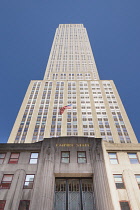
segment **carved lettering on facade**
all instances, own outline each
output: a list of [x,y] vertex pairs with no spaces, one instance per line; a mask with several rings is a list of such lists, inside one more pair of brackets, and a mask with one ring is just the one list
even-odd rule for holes
[[79,143],[81,144],[56,144],[56,147],[89,147],[91,145],[89,144]]

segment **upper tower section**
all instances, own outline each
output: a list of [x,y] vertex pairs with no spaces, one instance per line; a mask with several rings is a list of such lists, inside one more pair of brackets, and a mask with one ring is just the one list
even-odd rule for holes
[[[100,80],[98,74],[88,37],[86,30],[82,24],[63,24],[57,28],[49,59],[44,78],[44,80],[31,81],[9,138],[8,143],[28,143],[41,141],[44,138],[63,136],[86,136],[90,137],[101,138],[105,141],[117,143],[138,143],[118,93],[113,81],[107,80]],[[70,105],[69,109],[65,110],[63,114],[59,110],[68,105]]]
[[54,39],[49,58],[47,66],[44,77],[44,80],[77,80],[83,80],[88,79],[95,80],[99,80],[99,77],[94,58],[90,44],[87,32],[83,25],[84,24],[60,24],[56,31]]

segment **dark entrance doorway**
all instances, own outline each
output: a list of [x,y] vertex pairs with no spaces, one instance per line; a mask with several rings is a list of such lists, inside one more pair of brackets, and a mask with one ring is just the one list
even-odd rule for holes
[[82,178],[71,178],[65,179],[57,178],[55,184],[55,199],[54,210],[94,210],[93,190],[93,183],[92,179]]

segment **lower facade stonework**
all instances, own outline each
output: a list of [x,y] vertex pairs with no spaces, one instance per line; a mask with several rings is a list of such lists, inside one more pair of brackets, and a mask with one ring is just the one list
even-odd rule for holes
[[140,210],[140,144],[124,144],[108,143],[99,138],[95,138],[67,136],[68,137],[48,138],[36,143],[22,144],[0,144],[0,209],[7,210]]

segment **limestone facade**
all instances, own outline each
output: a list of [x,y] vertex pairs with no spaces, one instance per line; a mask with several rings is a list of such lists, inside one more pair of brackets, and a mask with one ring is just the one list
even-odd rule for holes
[[[140,209],[140,191],[137,176],[140,175],[140,144],[125,144],[109,143],[101,140],[101,138],[75,137],[59,137],[57,138],[48,138],[36,143],[12,144],[0,144],[0,154],[5,154],[5,157],[1,158],[0,171],[0,201],[5,201],[5,206],[4,210],[18,210],[19,208],[20,201],[28,201],[30,204],[28,209],[33,210],[60,210],[56,204],[56,189],[55,189],[57,180],[63,183],[67,180],[71,182],[71,180],[77,180],[79,181],[88,180],[92,181],[92,186],[93,188],[91,200],[90,207],[85,207],[88,203],[81,202],[79,209],[88,210],[124,210],[120,206],[120,202],[127,202],[131,210],[136,210]],[[37,162],[34,164],[30,163],[31,154],[37,153],[39,154]],[[5,175],[12,175],[12,179],[9,189],[5,183],[6,179],[4,179]],[[10,161],[13,153],[15,154],[20,153],[17,164],[16,160]],[[116,187],[114,176],[121,175],[123,184],[119,178],[119,180]],[[34,175],[34,180],[27,180],[27,175]],[[78,154],[85,154],[85,157],[78,158]],[[63,209],[68,209],[69,202]],[[68,192],[68,200],[70,199],[71,194]],[[60,189],[61,193],[67,190],[65,189]],[[69,153],[69,157],[62,157]],[[116,155],[116,159],[112,156],[110,154]],[[80,192],[85,193],[81,189]],[[63,199],[65,199],[65,193]],[[132,163],[131,160],[131,155],[132,157]]]

